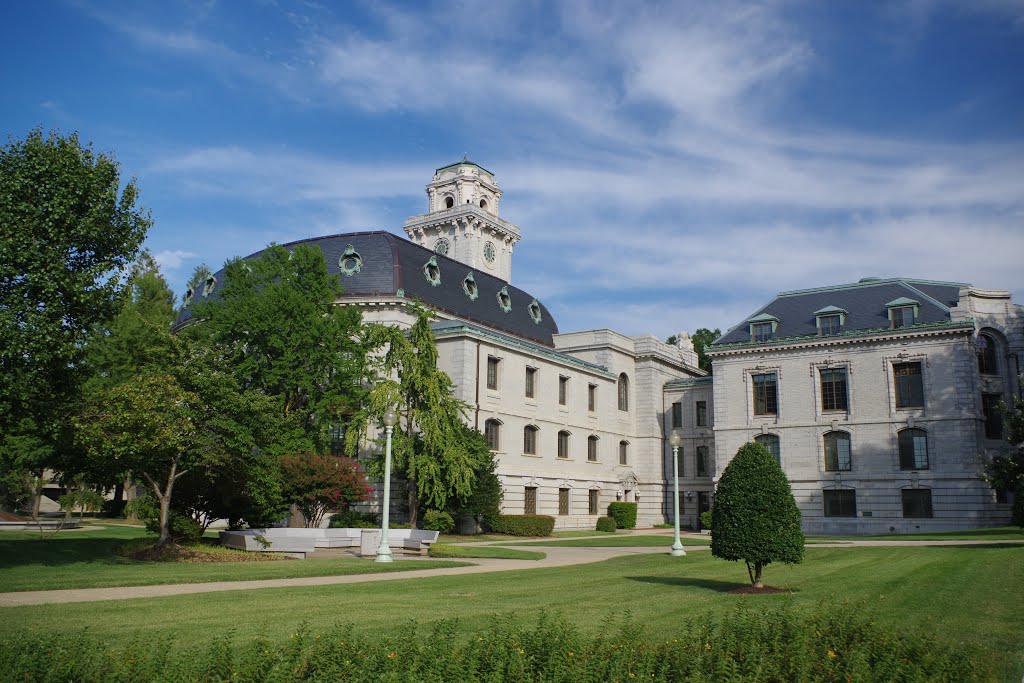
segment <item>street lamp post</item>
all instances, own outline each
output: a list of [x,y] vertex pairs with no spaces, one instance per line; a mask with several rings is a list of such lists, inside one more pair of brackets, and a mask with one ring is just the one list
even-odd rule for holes
[[391,466],[391,457],[392,435],[394,427],[398,420],[397,414],[393,408],[389,408],[383,418],[386,434],[384,488],[381,539],[377,551],[375,562],[385,563],[393,561],[388,539],[390,502]]
[[679,500],[679,483],[678,450],[682,442],[682,436],[679,431],[674,429],[670,434],[668,440],[673,452],[674,499],[674,541],[669,554],[673,556],[685,556],[686,554],[680,539]]

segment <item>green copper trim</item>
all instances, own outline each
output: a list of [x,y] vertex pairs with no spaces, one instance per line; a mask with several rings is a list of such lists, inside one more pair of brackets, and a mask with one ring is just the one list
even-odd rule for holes
[[423,273],[426,279],[434,286],[440,286],[441,282],[441,276],[440,269],[437,262],[436,256],[431,256],[429,260],[423,265]]
[[820,337],[816,334],[774,338],[767,342],[753,343],[748,341],[725,344],[714,344],[706,348],[711,352],[748,348],[753,349],[762,349],[783,346],[789,344],[807,341],[820,341],[827,340],[834,341],[855,340],[884,335],[890,336],[912,334],[918,332],[966,329],[974,330],[974,320],[959,320],[917,324],[912,326],[892,329],[888,327],[861,329],[843,332],[837,335],[826,337]]
[[339,260],[339,268],[341,273],[346,276],[353,276],[361,271],[362,259],[350,243],[345,249]]

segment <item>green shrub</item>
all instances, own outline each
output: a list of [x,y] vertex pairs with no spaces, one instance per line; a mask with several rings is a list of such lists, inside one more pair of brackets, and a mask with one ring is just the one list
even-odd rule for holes
[[770,452],[762,445],[750,442],[741,446],[722,474],[717,485],[711,525],[712,534],[711,551],[715,557],[733,561],[742,560],[746,562],[752,586],[760,587],[763,567],[773,562],[800,563],[804,554],[804,537],[801,526],[801,516],[785,474]]
[[710,530],[712,527],[712,511],[705,511],[700,514],[700,525],[702,529],[706,529]]
[[127,501],[112,499],[110,500],[105,500],[102,506],[101,511],[104,516],[114,518],[123,517]]
[[338,512],[332,515],[329,524],[329,528],[376,528],[380,526],[376,516],[372,513],[356,511],[351,509]]
[[615,519],[611,517],[603,516],[598,518],[596,525],[596,530],[604,532],[615,532],[617,527]]
[[438,531],[442,533],[450,533],[455,527],[455,523],[453,518],[448,512],[435,510],[429,510],[424,514],[423,529]]
[[998,680],[989,663],[961,644],[884,626],[863,606],[825,605],[799,610],[787,603],[778,609],[764,610],[745,600],[722,616],[698,615],[679,624],[675,631],[648,635],[630,618],[607,618],[596,636],[587,636],[568,619],[541,613],[533,623],[522,623],[517,615],[494,616],[486,628],[461,635],[455,620],[444,620],[425,627],[409,621],[391,635],[372,639],[357,634],[351,626],[339,625],[318,634],[301,625],[286,639],[273,641],[263,635],[239,642],[229,634],[215,635],[206,646],[183,654],[164,638],[142,637],[123,643],[110,643],[87,633],[50,633],[13,630],[0,641],[0,679],[42,681],[76,680],[163,681],[398,681],[543,681],[554,683],[585,681],[922,681],[944,683]]
[[389,529],[408,529],[412,528],[410,523],[406,522],[397,523],[389,521]]
[[[137,518],[144,524],[147,531],[159,535],[160,531],[159,522],[159,504],[155,497],[149,494],[137,497],[128,502],[125,508],[126,515]],[[188,543],[198,541],[203,535],[203,529],[199,522],[188,516],[171,509],[169,516],[169,531],[172,541],[178,543]]]
[[1012,511],[1012,519],[1013,523],[1022,528],[1024,528],[1024,485],[1016,490]]
[[518,536],[550,536],[553,530],[555,521],[554,517],[541,515],[499,515],[494,518],[491,527],[494,532]]
[[630,529],[635,528],[637,519],[637,503],[633,502],[611,502],[608,507],[608,515],[615,520],[617,528],[621,528]]

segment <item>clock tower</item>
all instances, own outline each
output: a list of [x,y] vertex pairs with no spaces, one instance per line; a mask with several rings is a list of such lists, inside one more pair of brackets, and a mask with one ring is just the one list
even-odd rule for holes
[[492,173],[464,157],[462,161],[436,169],[432,182],[425,187],[428,197],[428,213],[410,217],[404,222],[404,229],[411,241],[466,264],[472,269],[489,273],[507,282],[511,281],[511,259],[514,246],[521,237],[519,227],[497,216],[499,203],[502,194]]

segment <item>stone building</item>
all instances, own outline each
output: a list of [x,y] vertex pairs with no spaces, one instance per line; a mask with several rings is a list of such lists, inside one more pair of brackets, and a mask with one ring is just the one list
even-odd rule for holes
[[[407,306],[415,299],[435,310],[439,366],[453,378],[458,396],[470,406],[468,422],[486,435],[497,457],[506,513],[552,514],[558,528],[591,528],[613,500],[637,501],[640,526],[672,520],[672,454],[666,436],[677,428],[684,438],[679,453],[681,523],[696,526],[701,512],[711,507],[716,479],[741,444],[752,439],[768,445],[789,476],[809,532],[850,533],[977,526],[1007,521],[1010,507],[976,477],[984,459],[1001,448],[994,405],[1018,391],[1019,358],[1024,346],[1024,314],[1006,292],[979,290],[963,284],[901,279],[867,279],[856,284],[784,293],[716,341],[709,351],[714,363],[713,378],[700,371],[692,344],[683,332],[673,346],[648,335],[630,337],[608,329],[562,333],[543,301],[511,284],[513,249],[522,236],[518,227],[498,215],[501,192],[494,174],[467,159],[438,169],[427,186],[428,212],[405,220],[406,240],[386,231],[340,234],[301,241],[321,248],[330,272],[339,274],[345,292],[337,304],[360,307],[365,320],[408,327],[414,319]],[[201,295],[213,295],[223,282],[223,273],[215,273]]]

